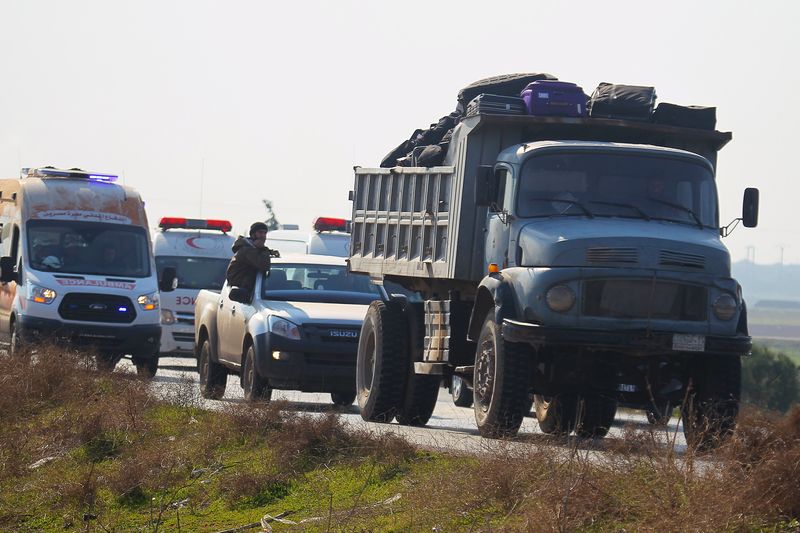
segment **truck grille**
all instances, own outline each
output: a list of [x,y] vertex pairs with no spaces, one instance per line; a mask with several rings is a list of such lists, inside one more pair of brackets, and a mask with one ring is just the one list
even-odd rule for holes
[[586,249],[586,259],[588,263],[630,263],[635,264],[638,260],[637,248],[623,248],[601,247],[594,247]]
[[583,315],[588,316],[629,319],[656,319],[690,321],[704,321],[707,317],[707,291],[704,287],[665,281],[641,280],[592,280],[585,283],[583,306]]
[[669,250],[661,250],[659,258],[659,264],[662,266],[674,266],[686,268],[690,268],[703,269],[705,266],[705,258],[701,255],[692,254],[688,253]]
[[114,323],[131,323],[136,317],[134,306],[128,297],[104,294],[80,293],[70,293],[65,295],[58,309],[59,315],[66,320]]

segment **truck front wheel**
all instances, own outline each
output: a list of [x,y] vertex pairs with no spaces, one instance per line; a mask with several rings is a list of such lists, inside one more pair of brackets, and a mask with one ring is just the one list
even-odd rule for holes
[[717,445],[733,432],[738,414],[741,389],[741,359],[737,356],[723,356],[707,355],[692,364],[690,369],[692,381],[686,401],[681,408],[684,434],[688,444],[700,450],[706,450]]
[[486,319],[482,327],[476,352],[473,387],[475,419],[480,433],[483,437],[497,438],[514,436],[518,431],[523,419],[528,401],[529,372],[529,357],[523,345],[505,341],[498,326],[490,315]]
[[401,306],[395,302],[374,301],[370,306],[366,314],[360,335],[357,356],[356,381],[357,397],[361,416],[365,421],[383,422],[388,423],[395,417],[403,399],[403,388],[406,378],[406,356],[408,349],[408,326],[406,317]]
[[209,340],[205,338],[199,352],[198,370],[199,374],[200,393],[203,398],[218,400],[224,396],[227,380],[228,373],[227,368],[211,359],[210,346]]

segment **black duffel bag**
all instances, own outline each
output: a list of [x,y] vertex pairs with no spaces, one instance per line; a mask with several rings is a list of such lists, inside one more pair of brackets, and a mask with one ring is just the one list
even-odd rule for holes
[[688,106],[683,106],[664,102],[660,102],[656,108],[653,115],[653,122],[659,124],[699,129],[708,130],[714,130],[716,126],[716,107]]
[[589,116],[595,118],[607,118],[624,120],[651,121],[655,105],[656,95],[654,87],[601,83],[591,96],[588,106]]
[[522,90],[531,82],[541,80],[557,80],[557,78],[547,73],[515,73],[489,77],[474,82],[461,89],[458,94],[458,103],[457,112],[463,116],[466,110],[468,103],[480,94],[487,93],[497,95],[519,97]]

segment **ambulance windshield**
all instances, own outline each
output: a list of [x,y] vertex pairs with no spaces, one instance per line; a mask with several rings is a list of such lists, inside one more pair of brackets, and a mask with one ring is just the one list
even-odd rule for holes
[[150,276],[150,265],[147,235],[143,228],[118,224],[114,224],[60,220],[30,220],[27,225],[27,242],[30,267],[36,270],[76,274],[140,278]]

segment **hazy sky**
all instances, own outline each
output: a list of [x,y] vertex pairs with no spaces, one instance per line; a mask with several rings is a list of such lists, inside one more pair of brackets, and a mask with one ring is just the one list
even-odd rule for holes
[[239,232],[266,214],[260,199],[272,199],[279,221],[308,227],[316,215],[349,216],[353,165],[376,166],[385,154],[418,127],[425,127],[453,109],[458,88],[476,79],[504,72],[547,72],[582,86],[589,94],[600,81],[654,85],[660,101],[718,106],[718,129],[733,132],[733,141],[720,153],[718,171],[722,223],[740,215],[743,188],[754,185],[761,189],[761,217],[758,229],[739,228],[725,240],[735,260],[746,258],[750,245],[761,263],[788,262],[800,263],[800,241],[793,226],[800,211],[800,173],[795,165],[800,119],[799,2],[679,1],[663,2],[531,1],[523,2],[419,1],[389,2],[141,1],[136,2],[0,0],[0,177],[16,177],[21,166],[53,165],[119,173],[145,197],[152,226],[162,215],[230,218]]

